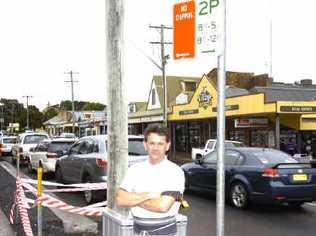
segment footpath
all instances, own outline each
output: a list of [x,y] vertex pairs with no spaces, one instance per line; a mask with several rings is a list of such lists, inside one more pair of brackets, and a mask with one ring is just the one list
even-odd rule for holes
[[[16,181],[15,177],[9,174],[7,170],[3,168],[3,165],[8,165],[8,163],[0,162],[0,221],[0,225],[1,229],[0,234],[1,236],[6,235],[6,232],[8,236],[15,235],[20,236],[25,235],[24,232],[22,223],[19,216],[17,215],[17,211],[15,211],[14,218],[14,223],[12,226],[9,222],[8,217],[10,213],[10,210],[14,201],[14,195],[16,188]],[[51,210],[51,209],[46,207],[42,207],[42,214],[43,218],[42,227],[42,235],[47,236],[75,236],[79,235],[92,236],[99,235],[101,223],[95,223],[99,229],[97,233],[87,233],[83,231],[77,233],[65,232],[65,227],[66,229],[70,225],[78,224],[74,226],[78,228],[87,226],[87,220],[89,224],[93,221],[88,218],[83,216],[72,214],[56,209]],[[37,207],[33,207],[27,210],[28,214],[31,224],[33,235],[37,235]],[[34,196],[30,193],[25,192],[26,198],[34,198]],[[5,233],[2,233],[3,230]]]

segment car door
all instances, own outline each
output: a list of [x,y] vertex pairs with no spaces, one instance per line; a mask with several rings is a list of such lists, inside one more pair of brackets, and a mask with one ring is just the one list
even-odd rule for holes
[[[212,179],[216,178],[216,163],[217,159],[216,152],[212,152],[204,156],[203,160],[198,164],[196,164],[195,168],[191,170],[190,180],[190,184],[194,187],[202,188],[208,190],[214,190],[212,186],[211,181],[215,181]],[[215,177],[214,175],[215,172]]]
[[84,141],[80,140],[74,144],[69,151],[69,153],[61,159],[60,160],[60,165],[62,172],[63,179],[67,182],[73,182],[75,181],[75,177],[74,162],[77,158],[79,158],[80,153],[80,149],[81,145],[83,145]]

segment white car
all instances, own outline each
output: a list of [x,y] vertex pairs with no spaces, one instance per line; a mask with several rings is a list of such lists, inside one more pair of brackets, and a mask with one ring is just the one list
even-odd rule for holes
[[[208,139],[206,143],[204,148],[192,148],[191,156],[193,160],[204,157],[207,154],[214,151],[216,149],[217,145],[217,139]],[[230,140],[225,140],[225,148],[234,147],[241,147],[245,146],[242,142]]]
[[65,155],[75,141],[74,139],[64,138],[56,138],[58,139],[48,140],[44,140],[41,142],[35,147],[30,149],[29,156],[28,155],[27,165],[29,173],[31,173],[35,170],[40,166],[43,168],[43,172],[46,173],[51,172],[55,172],[55,168],[56,160],[63,155]]
[[15,143],[16,143],[17,139],[15,136],[2,136],[0,139],[0,153],[3,155],[7,155],[12,153],[12,148]]
[[17,144],[15,144],[12,148],[12,161],[14,165],[17,161],[18,156],[20,160],[20,161],[25,162],[28,158],[28,156],[30,148],[34,147],[40,142],[45,139],[49,139],[48,135],[44,133],[26,132],[21,134],[20,134],[17,139]]

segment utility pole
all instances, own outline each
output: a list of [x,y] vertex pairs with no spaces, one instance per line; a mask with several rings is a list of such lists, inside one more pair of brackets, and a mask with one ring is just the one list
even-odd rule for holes
[[107,80],[107,88],[108,104],[107,108],[108,122],[108,183],[107,196],[108,208],[113,210],[123,216],[127,217],[129,210],[125,208],[118,207],[115,200],[116,193],[125,175],[128,165],[128,135],[127,105],[125,89],[124,68],[124,10],[125,0],[106,0],[106,46]]
[[149,42],[152,44],[160,44],[161,50],[161,67],[158,68],[161,69],[162,73],[163,85],[163,125],[167,127],[167,111],[168,107],[167,98],[167,84],[165,70],[165,66],[167,63],[167,59],[169,59],[169,55],[165,55],[165,49],[164,45],[167,44],[173,44],[170,42],[165,42],[164,39],[164,30],[167,29],[172,29],[174,28],[163,25],[159,25],[161,26],[149,26],[150,28],[159,29],[160,31],[160,42]]
[[28,106],[29,102],[28,104],[29,100],[29,98],[30,98],[34,97],[32,96],[27,95],[22,97],[26,98],[27,113],[27,124],[26,128],[28,131],[29,127],[29,110]]
[[74,85],[73,87],[74,82],[78,82],[79,81],[74,81],[73,78],[73,74],[80,74],[72,71],[69,72],[64,73],[66,74],[70,74],[70,81],[63,81],[67,83],[70,82],[71,84],[71,90],[72,106],[72,131],[74,135],[75,133],[75,121],[74,110],[75,112],[74,105]]

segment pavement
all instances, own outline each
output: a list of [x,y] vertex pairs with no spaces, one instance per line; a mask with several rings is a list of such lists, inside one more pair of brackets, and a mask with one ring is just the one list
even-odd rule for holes
[[[71,214],[57,209],[51,209],[43,206],[42,211],[43,219],[42,228],[43,226],[42,234],[46,236],[80,235],[98,235],[100,228],[98,223],[89,218],[84,216]],[[24,235],[22,225],[19,217],[15,213],[14,220],[14,224],[10,225],[7,217],[9,214],[13,201],[15,189],[15,177],[16,175],[15,170],[8,162],[0,162],[0,210],[2,214],[0,216],[0,225],[1,229],[8,229],[8,236],[11,235]],[[37,207],[34,207],[28,210],[28,214],[30,219],[32,229],[34,234],[37,233]],[[34,200],[34,196],[30,193],[25,193],[26,197]],[[6,235],[0,230],[0,236]],[[21,177],[27,177],[26,175]],[[13,234],[9,233],[13,231]]]
[[5,214],[0,207],[0,235],[3,236],[15,236],[16,234],[13,230],[6,215]]

